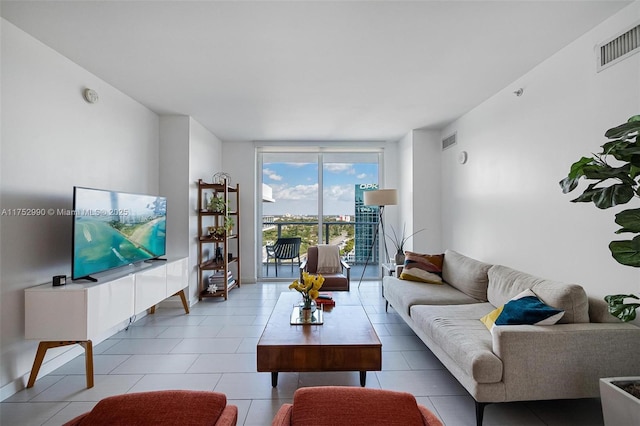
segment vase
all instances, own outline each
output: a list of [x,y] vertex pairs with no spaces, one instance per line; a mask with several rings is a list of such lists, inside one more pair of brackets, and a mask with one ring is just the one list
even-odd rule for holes
[[308,305],[304,303],[306,302],[304,300],[299,303],[300,310],[306,309],[310,309],[313,312],[315,312],[317,308],[317,304],[316,304],[315,300],[311,300]]
[[402,250],[398,250],[395,256],[395,261],[396,265],[400,265],[404,264],[405,259],[405,255],[403,251]]
[[313,299],[307,306],[303,300],[299,305],[299,316],[302,323],[313,323],[313,315],[317,308],[316,302]]
[[313,319],[313,313],[311,309],[312,308],[304,308],[300,310],[300,316],[301,322],[306,323],[311,323]]

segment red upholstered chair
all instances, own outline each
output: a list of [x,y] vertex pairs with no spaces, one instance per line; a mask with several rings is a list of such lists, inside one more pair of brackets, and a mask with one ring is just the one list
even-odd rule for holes
[[103,399],[89,412],[82,414],[62,426],[78,426],[82,425],[101,426],[125,425],[130,426],[173,426],[178,425],[185,426],[214,425],[219,426],[236,425],[237,421],[238,410],[236,406],[226,404],[226,395],[216,392],[180,390],[168,390],[151,392],[133,393],[114,396]]
[[311,387],[298,389],[294,395],[293,404],[283,404],[273,419],[272,426],[296,425],[305,426],[309,425],[320,426],[338,425],[359,426],[381,425],[390,426],[442,426],[441,422],[433,413],[423,406],[417,403],[414,396],[408,393],[377,389],[352,387],[325,386],[327,387]]
[[[321,291],[349,291],[350,281],[350,267],[342,258],[340,261],[342,271],[334,273],[321,273],[325,280],[321,289]],[[300,267],[300,277],[302,280],[302,273],[306,271],[311,274],[318,274],[318,246],[310,246],[307,250],[307,257]]]

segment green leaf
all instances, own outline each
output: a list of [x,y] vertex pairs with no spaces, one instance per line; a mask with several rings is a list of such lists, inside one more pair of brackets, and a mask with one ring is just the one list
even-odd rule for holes
[[591,184],[585,190],[581,195],[570,201],[573,202],[592,202],[594,196],[597,192],[602,190],[603,189],[595,188],[597,184],[601,182],[596,182],[598,183]]
[[623,302],[629,298],[636,299],[638,300],[639,298],[632,294],[624,295],[617,294],[619,295],[613,295],[605,296],[604,300],[608,303],[608,309],[609,313],[625,322],[633,320],[636,318],[636,310],[640,305],[640,304],[636,303],[627,304]]
[[559,184],[561,187],[564,194],[568,193],[572,191],[577,187],[579,180],[579,178],[572,178],[566,177],[560,181]]
[[609,244],[609,248],[615,260],[620,264],[635,267],[640,267],[640,235],[638,235],[631,240],[613,241]]
[[610,129],[605,132],[605,137],[610,139],[617,138],[626,138],[629,134],[640,131],[640,120],[637,119],[638,116],[632,116],[628,121],[628,122],[615,127]]
[[633,188],[631,186],[624,184],[618,184],[605,188],[593,190],[592,200],[596,206],[601,209],[606,209],[618,205],[627,203],[633,198],[634,194]]
[[606,165],[589,165],[584,167],[583,171],[585,178],[595,180],[617,179],[623,183],[634,186],[635,182],[629,175],[631,166],[628,164],[616,168]]
[[617,233],[625,232],[640,233],[640,208],[636,209],[630,209],[622,211],[615,215],[615,222],[619,225],[623,227],[621,230],[617,231]]
[[580,160],[572,164],[568,176],[560,181],[559,183],[562,189],[565,194],[571,191],[577,187],[579,180],[584,174],[584,167],[595,162],[593,158],[582,157]]
[[583,169],[587,165],[594,163],[596,160],[592,158],[582,157],[580,160],[572,164],[570,171],[568,175],[569,178],[578,178],[584,175]]
[[632,143],[619,140],[608,142],[602,146],[603,150],[603,155],[610,155],[614,156],[618,160],[628,162],[635,156],[640,154],[640,147],[636,143]]

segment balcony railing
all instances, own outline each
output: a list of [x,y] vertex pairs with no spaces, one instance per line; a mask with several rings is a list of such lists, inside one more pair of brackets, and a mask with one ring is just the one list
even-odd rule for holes
[[[358,279],[370,253],[373,239],[378,222],[350,221],[328,221],[323,223],[323,244],[337,244],[341,250],[341,257],[354,268],[351,273],[352,279]],[[301,237],[300,259],[305,259],[308,246],[318,245],[318,222],[300,221],[283,222],[279,221],[263,221],[263,238],[262,257],[263,277],[276,276],[271,267],[267,276],[265,267],[267,259],[265,245],[274,243],[280,237]],[[378,240],[369,258],[366,273],[367,278],[380,276],[378,249],[380,243]],[[281,263],[288,267],[280,269],[285,272],[290,272],[289,261]]]

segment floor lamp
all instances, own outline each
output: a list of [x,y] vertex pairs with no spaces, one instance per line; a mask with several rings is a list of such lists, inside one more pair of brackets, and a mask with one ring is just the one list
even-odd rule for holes
[[382,228],[382,236],[381,240],[384,245],[386,260],[388,261],[389,257],[385,240],[385,231],[383,217],[384,207],[387,205],[397,205],[397,189],[378,189],[380,190],[365,191],[363,194],[363,204],[366,206],[379,206],[379,223],[375,231],[373,240],[362,273],[358,286],[359,288],[363,278],[365,271],[374,249],[378,237],[380,225]]

